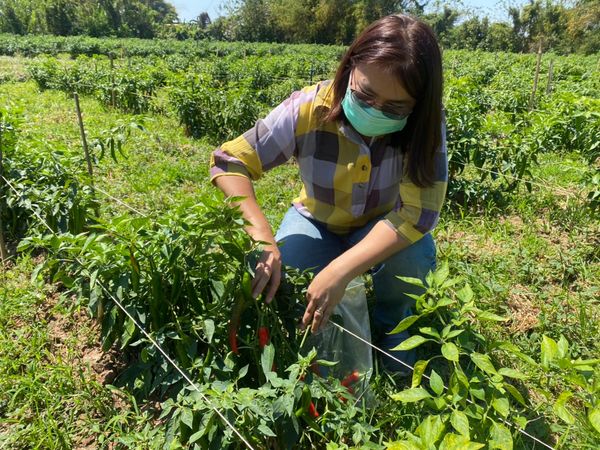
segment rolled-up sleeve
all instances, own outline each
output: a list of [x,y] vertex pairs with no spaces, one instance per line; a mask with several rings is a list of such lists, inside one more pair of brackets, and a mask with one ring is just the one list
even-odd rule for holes
[[446,144],[446,131],[445,123],[442,127],[442,143],[439,149],[434,153],[434,182],[432,186],[425,188],[421,188],[412,183],[408,177],[404,177],[399,186],[400,193],[399,197],[400,201],[399,208],[385,215],[385,221],[411,243],[416,242],[437,225],[447,189],[448,179],[448,162]]
[[235,139],[224,143],[212,153],[210,165],[210,176],[211,182],[219,176],[230,175],[244,176],[256,181],[264,172],[289,160],[295,151],[295,135],[299,112],[301,104],[314,99],[315,91],[314,86],[294,93],[272,111],[263,119],[259,119],[254,127]]

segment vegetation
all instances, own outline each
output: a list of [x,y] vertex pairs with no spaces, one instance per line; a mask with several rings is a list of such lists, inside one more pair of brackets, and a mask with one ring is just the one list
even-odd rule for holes
[[170,23],[177,18],[176,10],[170,3],[162,0],[73,1],[65,0],[52,0],[43,2],[27,0],[1,0],[0,5],[0,32],[24,35],[29,34],[51,34],[63,36],[76,35],[131,37],[152,38],[161,24]]
[[[314,374],[315,354],[295,326],[309,278],[290,269],[273,305],[249,298],[248,287],[256,244],[247,239],[239,212],[230,208],[207,182],[209,153],[221,140],[239,133],[296,88],[331,75],[339,48],[282,46],[270,56],[265,45],[215,44],[202,58],[153,52],[160,46],[150,41],[144,55],[111,60],[104,56],[15,58],[14,65],[26,65],[25,78],[0,77],[0,103],[4,165],[2,223],[12,260],[0,273],[0,385],[0,444],[12,448],[73,448],[92,444],[102,448],[245,448],[241,440],[217,414],[219,410],[255,448],[534,448],[520,429],[557,448],[595,448],[600,442],[598,279],[600,275],[597,209],[599,119],[597,70],[594,58],[544,56],[538,91],[532,96],[535,56],[458,51],[445,53],[446,86],[445,99],[452,182],[443,220],[435,231],[441,268],[427,278],[427,291],[416,299],[415,315],[398,324],[396,331],[408,329],[413,337],[401,345],[418,350],[419,360],[410,379],[396,379],[376,368],[363,396],[348,381]],[[294,162],[276,168],[257,184],[257,194],[271,222],[276,226],[300,184]],[[98,353],[118,355],[113,375],[99,383],[75,354],[86,354],[81,342]],[[71,92],[79,91],[94,164],[93,187],[84,166]],[[193,382],[193,387],[161,354],[150,339],[159,344]],[[57,317],[77,317],[78,323],[69,328],[53,325]],[[70,336],[58,335],[56,329],[67,329]],[[553,81],[547,78],[552,57]]]

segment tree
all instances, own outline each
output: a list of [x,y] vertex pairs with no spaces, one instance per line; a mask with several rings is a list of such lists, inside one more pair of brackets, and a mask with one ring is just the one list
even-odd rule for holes
[[75,26],[76,15],[75,6],[73,3],[65,0],[56,0],[47,6],[44,12],[45,14],[46,28],[48,33],[58,35],[62,35],[64,36],[73,34]]
[[211,24],[211,20],[207,12],[203,12],[197,17],[196,22],[199,28],[204,29],[205,29]]
[[566,37],[565,41],[570,45],[564,49],[567,53],[574,51],[589,54],[600,52],[600,0],[579,0],[572,9],[567,12]]
[[445,4],[442,11],[435,12],[422,16],[422,19],[432,28],[439,40],[442,46],[447,47],[451,46],[450,39],[450,33],[460,16],[460,12],[457,10],[452,8]]

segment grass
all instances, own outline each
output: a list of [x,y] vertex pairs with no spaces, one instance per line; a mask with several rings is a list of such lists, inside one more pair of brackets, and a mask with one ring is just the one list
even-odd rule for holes
[[[600,354],[600,346],[596,338],[600,331],[599,285],[600,275],[600,223],[586,208],[580,184],[583,175],[590,169],[577,154],[543,154],[533,174],[540,184],[534,186],[531,194],[523,190],[514,196],[505,210],[476,214],[463,211],[447,211],[435,231],[439,261],[449,261],[453,275],[462,275],[472,286],[480,303],[511,319],[506,323],[488,328],[483,332],[497,340],[511,340],[534,358],[539,360],[539,342],[543,332],[556,339],[563,334],[570,342],[574,357],[593,358]],[[97,448],[119,440],[124,446],[157,440],[162,430],[153,423],[151,411],[143,411],[127,393],[112,388],[99,369],[86,365],[100,338],[94,322],[50,285],[40,286],[28,280],[36,261],[22,256],[11,269],[0,270],[0,394],[0,448]],[[186,137],[176,120],[168,115],[133,116],[105,108],[92,98],[81,98],[85,124],[90,139],[121,123],[142,122],[147,132],[134,131],[125,147],[127,156],[116,161],[106,158],[99,162],[95,177],[96,186],[144,213],[158,214],[177,205],[191,205],[205,195],[217,195],[208,182],[208,163],[211,150],[218,144]],[[11,103],[25,113],[20,135],[25,145],[44,142],[47,148],[73,155],[82,151],[73,100],[58,91],[39,92],[32,81],[0,83],[0,104]],[[288,164],[275,169],[255,184],[257,196],[275,229],[300,186],[296,166]],[[23,60],[3,57],[0,61],[0,80],[5,72],[23,73]],[[102,202],[105,214],[124,213],[126,209],[109,197]],[[569,443],[586,443],[586,437],[572,429]],[[548,424],[554,436],[563,433],[567,427],[557,422]],[[531,449],[531,442],[525,439],[518,445]],[[60,323],[64,331],[57,337],[56,323]]]

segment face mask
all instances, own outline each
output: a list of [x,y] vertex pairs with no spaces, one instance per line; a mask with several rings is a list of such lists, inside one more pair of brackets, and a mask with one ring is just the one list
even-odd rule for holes
[[407,117],[401,118],[393,118],[378,109],[358,100],[350,88],[350,82],[344,98],[342,101],[342,107],[346,116],[353,127],[362,135],[370,137],[388,134],[402,130],[407,123]]

